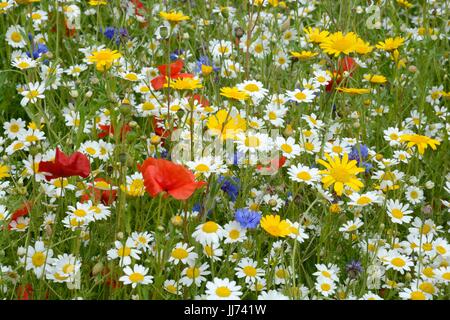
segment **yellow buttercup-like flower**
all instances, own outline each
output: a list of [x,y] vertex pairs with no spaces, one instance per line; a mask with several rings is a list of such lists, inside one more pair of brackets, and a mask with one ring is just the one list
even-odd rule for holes
[[387,82],[387,78],[382,75],[376,75],[366,74],[368,75],[364,75],[364,79],[372,83],[378,84],[382,84]]
[[323,41],[320,45],[320,48],[326,53],[331,55],[338,56],[342,53],[347,55],[355,51],[356,47],[358,43],[358,38],[356,34],[352,32],[345,34],[341,32],[337,32],[330,35],[326,38]]
[[220,89],[220,95],[221,95],[234,100],[246,100],[250,97],[249,96],[247,93],[240,90],[236,87],[224,87]]
[[172,23],[178,23],[182,21],[188,20],[190,19],[189,16],[184,15],[181,11],[179,12],[174,11],[166,12],[162,11],[161,10],[160,15],[163,19],[168,21]]
[[417,146],[418,150],[420,154],[424,154],[425,149],[427,149],[429,145],[433,150],[436,150],[436,145],[440,145],[439,141],[423,135],[415,134],[405,134],[401,136],[400,137],[400,141],[403,142],[407,142],[408,144],[407,145],[409,149],[413,146]]
[[346,185],[355,191],[359,191],[364,185],[361,181],[356,178],[357,174],[365,171],[365,169],[357,167],[357,161],[355,160],[348,161],[348,155],[346,152],[341,159],[339,156],[334,156],[332,159],[330,155],[325,154],[326,159],[327,157],[328,162],[321,159],[316,161],[326,167],[326,171],[325,169],[318,172],[323,175],[322,182],[324,184],[324,188],[327,188],[334,184],[334,190],[338,196],[341,196]]
[[167,81],[164,85],[165,88],[169,87],[176,90],[191,90],[198,89],[203,87],[199,79],[191,78],[178,78],[180,79],[176,79],[169,81],[171,82]]
[[242,132],[246,130],[246,122],[239,114],[233,117],[227,111],[222,109],[218,111],[216,115],[210,116],[207,121],[207,126],[210,131],[212,135],[219,135],[223,139],[235,139],[238,133]]
[[290,223],[285,220],[281,220],[280,216],[278,215],[266,215],[261,219],[260,224],[263,229],[271,235],[277,237],[284,237],[290,234],[291,232],[291,227]]
[[302,52],[291,51],[291,56],[300,60],[306,60],[314,57],[318,55],[319,54],[311,51],[300,51]]
[[10,177],[9,171],[9,167],[5,165],[1,165],[0,163],[0,179],[7,178],[5,177]]
[[337,88],[337,91],[353,95],[357,95],[369,93],[370,91],[370,89],[364,88],[349,88],[339,87],[341,88]]
[[321,31],[317,28],[313,28],[309,27],[308,28],[304,28],[304,31],[306,34],[307,41],[313,43],[321,43],[328,37],[329,33],[328,31]]
[[397,37],[393,38],[389,38],[384,41],[379,42],[376,46],[376,48],[386,51],[393,51],[399,48],[404,43],[404,39],[401,37]]
[[102,71],[104,71],[108,69],[112,66],[113,62],[117,60],[121,57],[121,55],[117,50],[103,49],[102,50],[93,52],[92,56],[88,57],[88,61],[95,63],[96,65],[97,70]]
[[107,4],[107,0],[90,0],[89,3],[89,5],[94,6],[105,5]]

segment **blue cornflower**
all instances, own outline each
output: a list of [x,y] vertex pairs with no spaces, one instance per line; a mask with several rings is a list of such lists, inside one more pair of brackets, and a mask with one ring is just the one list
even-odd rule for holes
[[253,211],[247,208],[241,208],[236,210],[235,216],[235,220],[240,223],[240,225],[244,228],[252,229],[256,228],[259,224],[261,219],[261,214],[255,211]]
[[[368,148],[366,145],[362,144],[363,145],[353,146],[351,151],[349,154],[349,160],[355,160],[359,163],[358,164],[363,161],[368,157],[369,151],[368,153]],[[361,154],[361,158],[360,160],[360,156]]]
[[223,176],[219,176],[218,182],[221,184],[221,190],[222,190],[227,193],[233,202],[236,201],[237,197],[239,193],[240,185],[240,179],[236,177],[226,178],[228,177]]
[[29,34],[28,36],[32,44],[32,51],[30,52],[26,52],[27,56],[34,59],[38,59],[40,57],[44,54],[48,52],[48,49],[46,45],[42,43],[37,43],[37,44],[33,41],[33,37],[32,34]]
[[109,40],[111,40],[114,38],[116,31],[117,30],[113,27],[107,27],[103,33]]
[[215,66],[212,64],[207,56],[202,56],[197,60],[196,64],[196,68],[195,66],[194,72],[198,74],[203,73],[208,74],[212,72],[216,72],[220,70],[220,68]]
[[100,33],[101,31],[104,35],[106,37],[110,40],[114,40],[117,45],[119,45],[122,38],[127,38],[128,36],[128,32],[126,28],[122,28],[118,29],[114,27],[105,27],[107,28],[103,31],[100,27]]
[[351,261],[351,262],[346,265],[346,270],[350,278],[353,279],[357,278],[358,276],[363,270],[362,266],[360,261],[354,260]]

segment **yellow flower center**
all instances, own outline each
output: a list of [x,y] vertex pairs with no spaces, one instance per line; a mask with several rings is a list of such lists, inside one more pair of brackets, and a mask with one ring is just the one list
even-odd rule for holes
[[302,92],[299,92],[295,94],[295,98],[299,100],[303,100],[306,99],[306,95]]
[[195,267],[191,267],[186,270],[186,276],[191,279],[195,279],[195,278],[199,277],[200,273],[200,269]]
[[254,148],[260,146],[260,139],[258,137],[254,136],[250,136],[245,139],[245,146],[252,148]]
[[234,240],[238,239],[240,235],[240,232],[238,230],[234,229],[229,232],[229,237]]
[[243,271],[246,276],[252,277],[256,276],[257,272],[256,268],[255,268],[252,266],[247,266],[243,268]]
[[411,300],[425,300],[426,298],[424,293],[420,291],[414,291],[412,292],[411,293]]
[[22,37],[20,33],[16,31],[14,31],[13,33],[12,31],[11,38],[12,40],[17,43],[21,41],[22,41]]
[[326,283],[322,283],[324,284],[321,284],[321,289],[324,291],[329,291],[331,288],[330,284]]
[[217,296],[225,298],[225,297],[229,297],[231,295],[231,291],[228,287],[224,286],[223,286],[216,288],[216,292]]
[[188,257],[188,251],[183,248],[176,248],[172,251],[171,256],[174,258],[180,260],[184,259]]
[[196,171],[201,172],[208,172],[210,170],[209,166],[208,166],[204,164],[200,164],[196,166],[195,169]]
[[117,250],[118,254],[118,256],[123,257],[129,256],[131,253],[131,248],[127,247],[127,246],[120,248]]
[[403,259],[397,257],[397,258],[392,259],[391,262],[394,266],[398,267],[402,267],[405,266],[406,263],[405,262]]
[[368,197],[366,196],[362,196],[357,200],[357,204],[360,205],[364,205],[369,204],[373,201]]
[[144,280],[144,276],[142,274],[138,273],[135,272],[130,275],[129,276],[129,280],[134,283],[142,282]]
[[35,252],[33,256],[32,257],[32,263],[35,267],[39,267],[43,265],[44,265],[45,261],[45,256],[43,252]]
[[291,146],[288,144],[283,144],[281,147],[282,150],[287,153],[291,153],[293,150],[292,146]]
[[308,181],[312,178],[310,174],[308,172],[304,171],[297,173],[297,178],[302,179],[300,180]]
[[202,230],[206,233],[215,233],[218,229],[218,224],[212,221],[208,221],[203,225]]
[[404,215],[402,211],[396,208],[392,210],[391,213],[394,217],[398,219],[402,219]]
[[259,87],[256,85],[252,83],[248,84],[243,88],[247,91],[253,92],[257,92],[259,91]]

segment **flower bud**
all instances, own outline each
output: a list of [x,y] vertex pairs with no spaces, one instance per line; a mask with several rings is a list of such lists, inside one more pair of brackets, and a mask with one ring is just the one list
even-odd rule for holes
[[94,276],[100,273],[101,271],[102,273],[103,267],[104,267],[102,262],[97,262],[99,263],[96,263],[92,269],[92,275],[94,275]]
[[70,93],[71,97],[76,98],[80,95],[79,94],[77,90],[71,90]]
[[433,189],[435,185],[433,181],[429,180],[431,181],[427,181],[425,184],[425,187],[428,189]]
[[122,240],[124,236],[123,232],[118,232],[116,236],[118,240]]

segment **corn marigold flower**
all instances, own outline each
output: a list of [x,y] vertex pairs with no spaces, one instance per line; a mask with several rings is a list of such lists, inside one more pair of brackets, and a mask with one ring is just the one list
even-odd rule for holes
[[184,15],[181,11],[177,12],[173,10],[169,12],[167,12],[161,11],[159,14],[161,18],[172,23],[176,24],[182,21],[188,20],[191,18],[188,16]]
[[236,87],[222,87],[220,90],[220,95],[231,99],[241,101],[246,100],[250,97],[248,93],[245,92],[240,90]]
[[105,71],[111,68],[112,64],[122,56],[117,50],[106,49],[102,49],[98,51],[94,51],[91,56],[88,57],[88,61],[92,63],[95,63],[96,65],[97,70],[101,71]]
[[285,220],[281,220],[280,216],[278,215],[267,215],[262,218],[260,223],[262,228],[267,232],[273,236],[276,237],[285,237],[291,233],[291,225]]
[[342,159],[338,156],[334,156],[332,159],[327,153],[325,156],[329,162],[320,159],[316,161],[326,167],[326,171],[325,169],[318,172],[323,175],[322,182],[324,184],[324,188],[327,188],[334,184],[334,190],[339,197],[343,194],[344,186],[348,186],[355,191],[359,191],[364,185],[361,181],[356,178],[357,173],[364,172],[366,169],[357,167],[357,161],[355,160],[348,161],[348,155],[349,154],[345,153]]
[[384,41],[380,41],[376,46],[376,48],[386,51],[390,52],[398,49],[404,43],[404,39],[401,37],[397,37],[393,38],[388,38]]
[[429,145],[433,151],[437,149],[436,145],[440,145],[440,142],[438,140],[431,138],[427,136],[416,134],[404,134],[400,136],[400,141],[403,142],[407,142],[407,147],[410,148],[414,146],[417,146],[418,150],[421,155],[423,155],[426,149],[427,149]]
[[354,32],[350,32],[344,35],[342,32],[337,32],[332,34],[331,34],[323,40],[320,44],[320,48],[326,53],[332,55],[336,57],[341,54],[345,54],[347,55],[355,51],[358,41],[358,36]]

